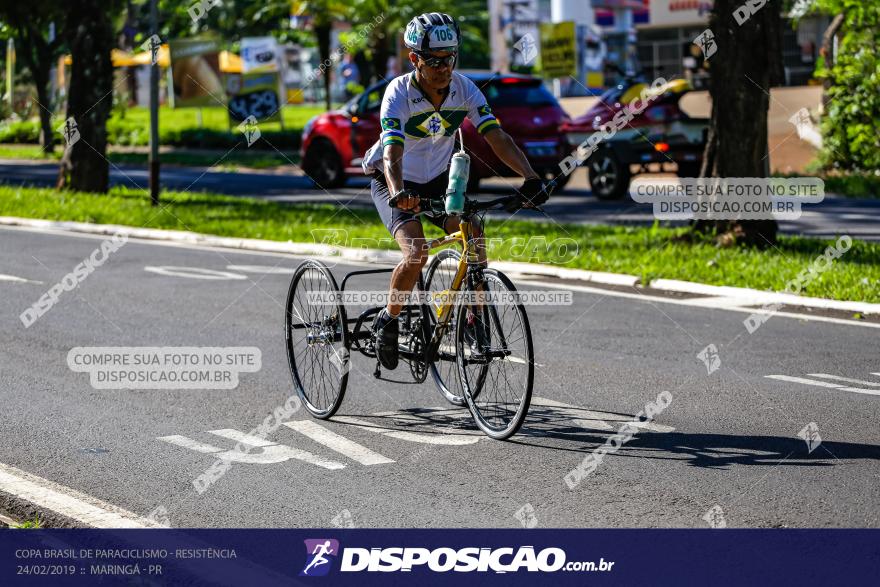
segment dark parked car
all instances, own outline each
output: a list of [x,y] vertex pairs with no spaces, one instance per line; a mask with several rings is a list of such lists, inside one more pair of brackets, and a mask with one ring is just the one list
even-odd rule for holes
[[[498,120],[528,157],[534,169],[547,177],[560,176],[559,162],[572,151],[558,127],[568,118],[556,99],[544,86],[540,78],[516,74],[464,73],[481,89]],[[372,86],[337,110],[317,115],[306,124],[302,140],[302,158],[304,171],[320,186],[330,188],[342,186],[350,175],[363,175],[360,165],[363,155],[380,136],[379,111],[387,82],[383,81]],[[462,126],[466,150],[471,156],[469,192],[476,191],[481,178],[515,175],[495,154],[466,118]],[[568,177],[560,177],[557,183],[560,190]]]
[[[632,175],[651,171],[648,164],[660,164],[661,171],[674,171],[681,177],[696,177],[699,172],[707,136],[709,119],[689,117],[679,106],[680,99],[693,88],[686,80],[674,80],[655,89],[647,107],[609,139],[600,143],[597,150],[582,164],[587,167],[592,192],[600,199],[617,199],[627,193]],[[652,91],[645,83],[626,82],[605,92],[596,104],[580,117],[562,124],[561,130],[574,149],[620,112],[628,110],[630,102],[644,91]]]

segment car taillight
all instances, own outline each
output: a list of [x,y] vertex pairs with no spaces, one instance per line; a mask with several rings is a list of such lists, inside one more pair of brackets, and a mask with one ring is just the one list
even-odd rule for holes
[[664,142],[659,142],[654,145],[655,150],[661,153],[666,153],[669,149],[669,144]]

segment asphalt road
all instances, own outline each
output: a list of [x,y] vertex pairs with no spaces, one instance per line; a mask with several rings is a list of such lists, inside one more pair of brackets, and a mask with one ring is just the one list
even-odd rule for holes
[[[701,306],[684,299],[631,298],[612,291],[574,291],[571,307],[528,306],[536,349],[535,404],[522,431],[509,442],[492,441],[478,433],[465,410],[447,405],[431,383],[403,385],[376,381],[368,358],[354,356],[348,391],[339,414],[356,420],[314,421],[302,409],[291,416],[295,425],[271,431],[255,463],[235,463],[200,496],[191,483],[215,462],[217,451],[233,448],[236,434],[253,430],[293,392],[284,349],[281,317],[290,274],[300,258],[129,241],[26,330],[18,316],[101,244],[100,238],[1,228],[0,256],[2,324],[0,347],[0,461],[144,516],[162,506],[174,527],[520,527],[706,527],[709,510],[730,527],[880,527],[880,469],[878,328],[775,316],[750,336],[742,325],[745,313]],[[72,347],[257,347],[261,352],[261,369],[241,374],[238,388],[227,390],[117,390],[92,388],[87,373],[73,372],[66,361]],[[665,411],[618,450],[609,452],[594,473],[570,490],[563,477],[663,391],[673,398]],[[225,272],[223,279],[168,274],[167,265]],[[345,466],[329,468],[288,456],[290,447]],[[710,344],[716,345],[720,364],[714,372],[696,356]],[[364,280],[370,288],[385,289],[386,275]],[[813,447],[797,434],[814,423]],[[340,263],[332,269],[338,278],[356,267]],[[545,289],[516,277],[521,289]]]
[[[364,178],[352,178],[345,188],[329,191],[314,188],[312,181],[290,169],[283,172],[230,172],[200,168],[165,166],[162,170],[162,184],[165,189],[187,191],[205,191],[295,203],[316,202],[349,206],[372,207],[368,180]],[[651,225],[654,219],[650,205],[636,203],[629,199],[611,202],[599,201],[588,189],[585,170],[576,170],[567,190],[553,197],[544,208],[548,216],[535,212],[521,211],[517,216],[526,219],[546,220],[547,216],[558,222],[601,224],[628,224]],[[880,240],[880,200],[863,200],[828,196],[822,203],[806,206],[800,219],[780,222],[780,228],[783,233],[835,238],[842,234],[866,240]],[[57,179],[57,164],[51,163],[0,160],[0,183],[47,186],[54,185]],[[111,184],[145,188],[148,184],[147,168],[131,165],[112,165],[111,170]],[[482,182],[482,191],[487,194],[507,194],[516,183],[512,180],[493,179]]]

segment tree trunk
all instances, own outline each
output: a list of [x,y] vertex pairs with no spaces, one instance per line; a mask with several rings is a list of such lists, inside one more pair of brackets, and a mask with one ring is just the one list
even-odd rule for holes
[[[767,151],[767,123],[771,86],[781,83],[783,75],[781,56],[781,0],[771,0],[740,25],[734,17],[734,11],[748,5],[739,0],[716,0],[708,23],[717,44],[717,52],[710,60],[711,75],[709,89],[712,100],[711,119],[701,176],[733,178],[768,177],[769,157]],[[699,221],[694,224],[697,231],[717,231],[720,244],[742,243],[763,247],[775,244],[778,225],[774,219],[765,220]]]
[[49,78],[54,51],[47,40],[43,38],[42,32],[31,24],[16,22],[15,25],[19,32],[19,45],[22,49],[22,54],[33,79],[36,88],[40,123],[39,143],[44,153],[50,153],[54,151],[54,136],[51,124],[52,106],[49,91]]
[[52,128],[51,121],[52,98],[49,94],[48,82],[49,70],[42,71],[38,74],[32,70],[39,103],[40,130],[39,143],[44,153],[52,153],[54,150],[54,132]]
[[[330,60],[330,47],[332,24],[327,24],[315,25],[314,29],[318,45],[321,64],[327,64]],[[330,96],[331,82],[330,78],[332,66],[332,63],[323,70],[323,79],[325,94],[325,107],[328,112],[331,108],[331,94]]]
[[378,79],[386,79],[387,73],[388,58],[391,54],[389,50],[388,36],[384,30],[377,27],[373,29],[374,33],[371,36],[370,46],[372,54],[372,62],[374,71]]
[[[824,33],[822,43],[821,52],[824,62],[824,68],[829,71],[834,64],[833,41],[839,30],[843,24],[845,16],[844,14],[837,14],[834,18]],[[823,89],[821,103],[823,115],[827,110],[827,106],[829,101],[828,92],[831,86],[832,81],[830,76],[826,76],[823,81]]]
[[106,157],[107,138],[106,123],[112,108],[113,76],[111,53],[115,41],[110,12],[105,2],[98,0],[76,0],[68,13],[74,21],[69,28],[68,43],[71,50],[72,60],[67,110],[67,119],[75,122],[78,138],[66,137],[68,144],[62,160],[59,178],[59,186],[78,191],[103,192],[108,191],[109,173],[109,163]]

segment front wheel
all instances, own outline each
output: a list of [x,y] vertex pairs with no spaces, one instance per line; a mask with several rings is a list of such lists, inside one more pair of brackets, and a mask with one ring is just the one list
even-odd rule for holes
[[477,426],[491,438],[501,440],[507,439],[519,430],[527,414],[531,398],[534,375],[534,363],[533,346],[528,318],[513,283],[504,274],[492,269],[483,269],[481,279],[466,290],[465,296],[457,309],[456,338],[456,357],[463,394]]
[[[455,352],[456,315],[454,311],[440,344],[436,358],[430,365],[430,370],[435,383],[442,396],[449,402],[457,406],[465,406],[457,368]],[[430,327],[432,333],[437,321],[437,311],[442,304],[443,292],[450,292],[461,258],[461,253],[454,249],[442,249],[431,260],[426,270],[425,291],[436,299],[429,306],[432,321]]]
[[294,386],[305,406],[314,417],[322,419],[330,418],[338,409],[342,401],[347,383],[350,359],[346,312],[335,280],[329,269],[319,261],[308,259],[297,268],[292,278],[286,302],[285,323],[286,350]]

